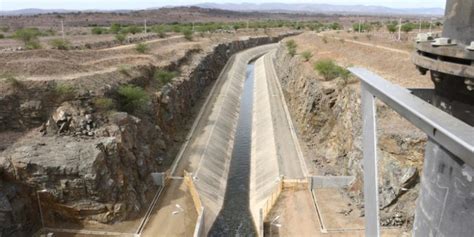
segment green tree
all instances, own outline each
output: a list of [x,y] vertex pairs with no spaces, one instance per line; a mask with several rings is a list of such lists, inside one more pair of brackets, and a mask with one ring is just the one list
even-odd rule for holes
[[313,54],[309,51],[305,51],[301,53],[301,55],[306,62],[310,60],[313,56]]
[[391,33],[393,34],[394,33],[397,31],[397,25],[392,23],[391,23],[387,25],[387,30]]
[[134,112],[139,111],[145,109],[149,101],[149,97],[147,93],[145,92],[143,88],[137,86],[131,85],[123,85],[119,87],[117,92],[119,96],[119,102],[121,106],[122,109],[128,112]]
[[50,41],[49,40],[49,44],[53,47],[52,48],[60,50],[67,50],[71,47],[71,43],[67,40],[65,39],[54,39]]
[[144,54],[145,53],[149,50],[148,45],[147,45],[144,43],[140,43],[136,44],[135,48],[137,52]]
[[135,25],[133,25],[128,27],[127,28],[127,32],[132,34],[136,34],[142,32],[142,29],[139,27]]
[[354,23],[352,27],[354,32],[359,32],[359,28],[360,28],[360,32],[368,32],[372,31],[372,25],[365,23]]
[[15,38],[18,40],[22,41],[27,49],[37,49],[41,47],[38,37],[42,34],[41,33],[37,28],[25,28],[23,29],[17,30],[13,36]]
[[401,30],[406,33],[407,33],[411,32],[414,28],[415,30],[415,25],[411,23],[407,23],[405,25],[404,23],[401,27]]
[[172,72],[165,70],[160,69],[156,70],[154,74],[154,78],[161,84],[159,85],[164,85],[170,82],[171,80],[177,76],[177,74],[176,72]]
[[319,72],[320,75],[326,80],[332,80],[338,77],[340,77],[344,79],[346,79],[349,77],[350,73],[348,70],[337,65],[333,60],[327,59],[324,59],[317,61],[314,66],[314,69]]
[[193,32],[191,30],[187,29],[183,31],[184,38],[190,41],[194,40],[193,39]]
[[110,32],[114,34],[118,34],[122,29],[122,26],[120,24],[114,23],[113,23],[110,28]]
[[122,44],[124,43],[127,38],[127,35],[124,33],[119,33],[115,35],[115,39],[121,43]]
[[340,23],[335,22],[333,23],[331,23],[328,27],[333,30],[338,30],[343,29],[342,25],[338,24]]
[[286,42],[286,45],[288,52],[292,57],[296,55],[296,50],[297,46],[296,42],[292,39]]
[[107,33],[107,30],[105,28],[99,27],[94,27],[91,29],[91,33],[97,35],[99,35]]

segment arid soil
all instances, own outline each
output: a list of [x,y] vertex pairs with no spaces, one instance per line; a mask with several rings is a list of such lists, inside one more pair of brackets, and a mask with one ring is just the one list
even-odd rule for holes
[[[103,223],[112,223],[139,219],[157,189],[149,173],[166,171],[182,142],[199,103],[207,89],[217,77],[231,55],[240,50],[277,41],[280,37],[271,37],[255,32],[251,35],[219,34],[187,41],[180,37],[149,42],[149,51],[143,54],[136,52],[135,45],[117,47],[105,50],[38,50],[2,53],[0,68],[1,72],[13,75],[14,79],[2,79],[0,86],[0,135],[2,147],[0,154],[0,191],[1,233],[18,236],[28,236],[39,228],[40,222],[38,202],[43,210],[45,225],[58,228]],[[117,91],[124,83],[142,88],[149,100],[132,111],[124,108]],[[179,73],[168,83],[162,84],[153,76],[158,69],[173,71]],[[96,102],[100,99],[105,100],[110,106],[105,109]],[[286,32],[269,32],[276,36]]]
[[[38,15],[24,16],[0,16],[0,20],[1,24],[15,28],[19,28],[27,26],[48,27],[59,28],[61,19],[67,26],[76,27],[85,27],[93,25],[108,26],[114,22],[119,22],[123,24],[142,24],[145,18],[149,24],[171,23],[176,22],[186,23],[197,22],[231,22],[247,20],[298,20],[302,21],[307,20],[315,20],[333,22],[342,20],[349,22],[359,18],[352,16],[316,14],[296,13],[274,13],[252,12],[239,12],[214,9],[206,9],[194,7],[177,7],[173,8],[166,8],[136,11],[114,12],[85,12],[63,13],[54,13]],[[365,16],[364,20],[372,20],[390,17],[379,17]]]
[[[360,85],[355,78],[326,81],[313,69],[313,64],[320,59],[332,59],[342,66],[355,66],[368,68],[395,84],[411,88],[433,88],[430,79],[419,74],[410,59],[409,42],[399,43],[406,45],[393,50],[333,39],[309,32],[291,38],[297,43],[297,52],[310,51],[314,56],[306,63],[301,56],[290,57],[283,42],[275,60],[277,69],[293,119],[297,125],[299,135],[305,150],[305,155],[311,172],[316,175],[348,175],[355,176],[356,180],[346,194],[354,201],[354,206],[361,210],[362,168],[361,133]],[[419,176],[422,167],[424,147],[426,136],[412,125],[382,103],[378,103],[378,119],[379,155],[381,222],[383,226],[404,226],[409,229],[413,220],[415,202],[417,195]],[[375,40],[374,44],[384,45],[383,40]],[[404,223],[397,221],[401,215]]]
[[[347,33],[341,32],[340,34],[334,33],[324,33],[320,34],[308,33],[295,39],[298,46],[298,52],[302,52],[306,50],[313,52],[314,56],[305,66],[308,70],[312,70],[313,63],[319,59],[323,59],[327,58],[336,60],[340,65],[345,67],[354,66],[365,67],[375,72],[386,79],[401,86],[409,88],[434,88],[429,76],[422,76],[416,69],[412,61],[410,56],[414,48],[414,41],[395,41],[391,35],[382,32],[370,40],[367,39],[366,34],[352,33]],[[397,50],[393,51],[375,47],[372,45],[378,45]],[[348,41],[349,40],[370,44],[374,44],[368,46],[355,43]],[[338,36],[340,39],[333,38]]]

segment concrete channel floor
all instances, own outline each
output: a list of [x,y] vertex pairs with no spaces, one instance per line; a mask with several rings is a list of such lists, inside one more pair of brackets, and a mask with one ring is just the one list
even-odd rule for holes
[[[278,200],[266,219],[266,224],[273,221],[273,225],[266,225],[265,232],[265,236],[286,236],[290,237],[294,236],[303,237],[365,237],[363,218],[356,213],[347,217],[339,212],[347,207],[347,202],[337,189],[321,189],[316,191],[321,217],[327,229],[332,230],[325,234],[321,230],[321,223],[318,216],[316,208],[313,203],[313,199],[310,191],[306,190],[284,189],[281,194]],[[382,229],[381,237],[392,237],[411,236],[407,233],[404,233],[400,228],[393,228],[389,229]]]
[[190,193],[187,187],[182,180],[171,180],[164,190],[146,225],[142,235],[146,237],[165,236],[193,236],[196,221],[198,216]]

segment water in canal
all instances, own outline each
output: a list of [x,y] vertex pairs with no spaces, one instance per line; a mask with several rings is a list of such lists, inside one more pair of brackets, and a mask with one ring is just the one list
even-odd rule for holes
[[246,78],[241,98],[240,112],[230,167],[229,170],[227,186],[224,203],[223,207],[210,231],[209,236],[256,236],[256,231],[249,207],[250,175],[251,138],[252,134],[252,117],[254,77],[254,62],[247,66]]

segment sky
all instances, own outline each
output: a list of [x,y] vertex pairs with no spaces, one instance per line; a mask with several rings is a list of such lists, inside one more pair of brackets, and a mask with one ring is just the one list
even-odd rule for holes
[[[0,11],[14,10],[18,9],[31,8],[54,9],[72,9],[76,10],[99,9],[103,10],[120,9],[141,9],[174,5],[187,5],[206,2],[223,3],[237,3],[241,1],[215,0],[0,0]],[[242,0],[241,2],[263,3],[268,2],[299,3],[322,3],[344,5],[352,5],[357,4],[383,6],[398,8],[424,8],[437,7],[444,8],[446,0],[299,0],[295,1],[267,0]]]

